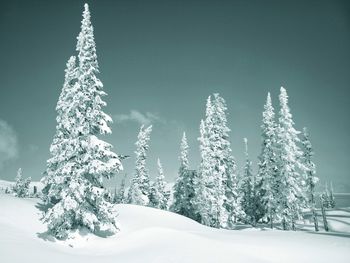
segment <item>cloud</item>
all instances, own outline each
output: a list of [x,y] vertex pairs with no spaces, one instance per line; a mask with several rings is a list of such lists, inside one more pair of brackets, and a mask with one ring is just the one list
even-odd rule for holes
[[15,132],[11,126],[6,122],[0,119],[0,170],[6,162],[10,160],[15,159],[18,155],[18,148],[17,137]]
[[127,121],[135,122],[141,125],[148,125],[153,124],[157,122],[163,122],[163,120],[157,114],[149,112],[147,112],[144,114],[136,110],[131,110],[129,114],[118,114],[113,116],[115,121],[118,123],[129,122]]

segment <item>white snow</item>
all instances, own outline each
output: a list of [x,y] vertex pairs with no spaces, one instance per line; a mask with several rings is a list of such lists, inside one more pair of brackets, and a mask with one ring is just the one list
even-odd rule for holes
[[261,229],[231,230],[219,230],[203,226],[185,217],[169,212],[146,207],[131,205],[116,205],[119,215],[120,231],[115,235],[107,238],[99,237],[82,230],[73,234],[71,238],[65,241],[58,241],[44,234],[46,227],[39,220],[39,210],[35,207],[38,199],[21,199],[8,195],[0,194],[0,248],[1,262],[46,262],[95,262],[190,262],[330,262],[348,262],[350,255],[350,209],[345,209],[334,211],[329,219],[330,226],[337,228],[334,218],[338,220],[345,220],[340,229],[349,233],[332,232],[328,234],[321,232],[317,234],[306,231],[286,231]]

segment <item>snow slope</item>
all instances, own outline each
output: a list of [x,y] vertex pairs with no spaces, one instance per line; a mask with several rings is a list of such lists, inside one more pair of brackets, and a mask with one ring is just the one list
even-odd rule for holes
[[[39,211],[35,206],[38,199],[21,199],[8,195],[0,194],[0,261],[5,263],[10,262],[34,262],[38,263],[71,262],[156,262],[253,262],[330,262],[348,262],[350,257],[350,234],[337,232],[328,234],[322,232],[318,234],[306,231],[286,232],[275,230],[244,229],[231,231],[214,229],[203,226],[191,220],[176,214],[151,208],[131,205],[118,205],[120,228],[120,233],[111,237],[103,238],[81,231],[72,235],[71,239],[64,241],[56,241],[45,234],[45,227],[39,220]],[[340,215],[350,218],[349,210],[343,210]]]

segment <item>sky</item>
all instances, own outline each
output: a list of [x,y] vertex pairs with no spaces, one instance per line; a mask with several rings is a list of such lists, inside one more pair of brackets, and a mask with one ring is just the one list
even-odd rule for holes
[[[134,161],[135,142],[141,124],[153,125],[147,163],[152,179],[156,174],[156,159],[160,157],[168,181],[175,181],[179,163],[178,159],[180,142],[183,131],[187,133],[190,149],[190,167],[196,169],[200,161],[198,146],[199,124],[204,115],[206,98],[212,93],[219,93],[227,102],[232,150],[239,169],[243,166],[244,137],[248,138],[250,157],[255,164],[261,148],[260,128],[263,108],[267,93],[271,92],[274,107],[278,111],[278,96],[281,85],[287,89],[291,111],[297,130],[308,127],[315,153],[315,161],[321,186],[332,181],[336,192],[350,192],[349,154],[350,144],[350,102],[350,1],[296,1],[257,1],[183,0],[141,1],[131,0],[115,1],[88,1],[92,15],[100,72],[99,76],[108,95],[105,99],[108,104],[104,111],[114,118],[112,126],[113,134],[104,138],[112,144],[117,153],[131,155],[130,159],[123,161],[125,171],[108,184],[117,185],[125,172],[130,180],[134,172]],[[76,36],[79,32],[84,1],[10,0],[0,2],[0,179],[13,180],[18,168],[22,168],[24,176],[31,176],[33,180],[40,180],[49,155],[49,147],[55,132],[56,118],[55,106],[64,80],[65,65],[70,55],[75,55]]]

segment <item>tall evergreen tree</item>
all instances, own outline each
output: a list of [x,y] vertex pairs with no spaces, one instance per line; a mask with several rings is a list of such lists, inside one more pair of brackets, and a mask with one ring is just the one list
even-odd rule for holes
[[228,134],[230,130],[227,126],[226,112],[227,108],[224,99],[217,94],[214,94],[213,102],[210,95],[207,101],[206,110],[206,116],[205,121],[201,121],[200,130],[201,134],[199,140],[200,144],[201,160],[199,171],[199,176],[197,181],[195,202],[201,222],[206,225],[216,227],[230,227],[229,224],[234,221],[240,211],[237,193],[237,185],[235,173],[235,163],[232,156]]
[[132,204],[143,205],[148,205],[149,201],[149,190],[150,190],[148,169],[146,167],[147,152],[149,148],[148,144],[150,139],[150,134],[152,130],[152,125],[146,128],[142,125],[139,132],[138,137],[136,144],[137,148],[135,152],[136,156],[136,161],[135,176],[132,178],[130,188],[128,194],[128,202]]
[[277,214],[281,217],[283,229],[286,230],[291,228],[295,231],[295,220],[302,218],[302,210],[306,204],[306,199],[304,187],[305,183],[303,171],[304,171],[304,167],[302,163],[302,152],[298,145],[300,141],[299,136],[298,138],[299,132],[294,127],[294,125],[288,104],[288,96],[286,90],[282,87],[281,87],[279,99],[280,103],[279,122],[277,130],[278,163],[278,178],[277,182],[278,186],[278,199]]
[[189,168],[188,154],[189,148],[185,132],[184,131],[180,146],[180,154],[179,159],[180,161],[180,165],[178,173],[178,177],[175,183],[174,188],[174,192],[173,203],[171,207],[171,211],[175,212],[195,220],[198,220],[195,212],[194,201],[193,199],[195,195],[195,182],[197,173],[194,171],[190,171]]
[[254,176],[252,170],[252,163],[249,157],[248,150],[248,142],[247,138],[244,138],[245,152],[245,164],[243,170],[243,174],[240,188],[241,188],[242,197],[241,200],[241,205],[243,210],[245,214],[245,222],[253,225],[254,227],[256,224],[255,208],[255,204],[254,181]]
[[307,186],[308,198],[308,205],[310,208],[312,213],[315,230],[315,231],[319,231],[318,221],[317,217],[316,208],[316,203],[315,188],[318,181],[318,178],[315,176],[316,172],[316,167],[313,161],[312,160],[314,154],[313,151],[312,145],[310,141],[309,134],[308,130],[304,126],[302,139],[303,151],[303,156],[304,164],[306,168],[307,169],[305,169],[307,181],[306,179]]
[[157,208],[165,210],[168,208],[168,196],[167,192],[165,188],[166,184],[164,180],[164,174],[162,165],[159,158],[157,160],[157,166],[158,174],[155,181],[152,185],[150,190],[149,201],[150,201],[149,205],[155,208]]
[[261,129],[262,131],[262,147],[258,164],[258,171],[255,185],[257,198],[258,212],[262,218],[265,214],[270,224],[271,228],[273,228],[274,220],[278,220],[275,216],[277,204],[277,194],[278,190],[277,179],[277,159],[276,136],[276,127],[274,109],[272,105],[270,93],[268,93],[266,103],[264,107]]
[[112,233],[117,231],[115,210],[113,206],[104,198],[105,192],[103,184],[103,178],[109,179],[123,168],[117,154],[112,151],[112,145],[101,140],[96,136],[112,133],[109,125],[112,121],[111,117],[101,110],[106,104],[101,98],[107,94],[103,91],[102,82],[96,77],[99,72],[92,24],[90,20],[90,12],[87,4],[85,4],[80,32],[77,45],[79,63],[77,71],[77,80],[74,86],[72,98],[69,102],[69,106],[65,101],[65,108],[67,112],[62,119],[57,119],[65,128],[66,137],[64,143],[62,157],[59,162],[58,168],[55,172],[57,181],[55,183],[61,184],[58,200],[51,202],[50,198],[43,198],[49,201],[51,206],[44,213],[43,221],[48,223],[48,230],[58,238],[66,238],[69,230],[84,227],[93,232],[107,231]]

